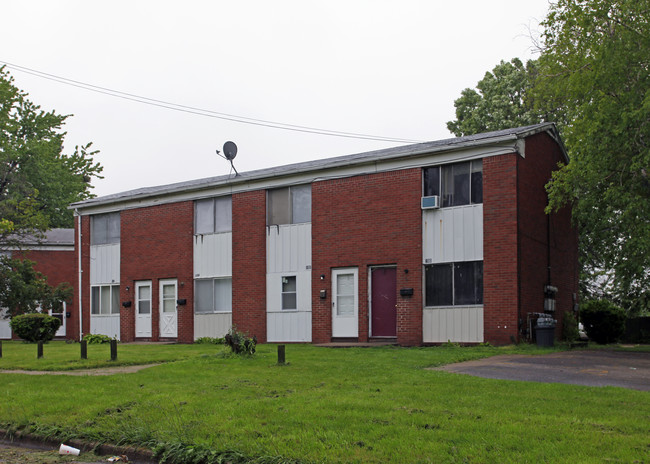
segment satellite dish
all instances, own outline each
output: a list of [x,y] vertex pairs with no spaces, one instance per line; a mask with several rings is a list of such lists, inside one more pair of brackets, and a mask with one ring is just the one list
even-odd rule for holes
[[237,147],[235,143],[231,141],[227,141],[223,146],[224,157],[225,156],[227,160],[231,161],[236,157],[237,151]]

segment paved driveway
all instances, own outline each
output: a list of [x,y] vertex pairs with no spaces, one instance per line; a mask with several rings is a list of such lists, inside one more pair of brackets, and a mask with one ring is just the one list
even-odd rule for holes
[[502,355],[479,360],[447,365],[435,369],[445,371],[472,375],[486,378],[572,384],[591,386],[614,386],[645,391],[650,391],[650,353],[598,350],[600,351],[572,351],[533,356],[521,355]]

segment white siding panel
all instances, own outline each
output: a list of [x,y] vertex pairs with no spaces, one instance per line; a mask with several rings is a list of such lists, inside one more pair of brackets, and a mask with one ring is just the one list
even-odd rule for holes
[[120,244],[100,245],[95,245],[90,247],[90,279],[91,285],[101,284],[116,283],[120,283]]
[[91,315],[90,326],[90,333],[106,335],[112,338],[120,339],[120,315],[100,316]]
[[483,260],[483,204],[452,208],[443,208],[436,210],[424,210],[422,214],[423,220],[423,263],[438,263]]
[[303,271],[311,267],[311,224],[298,224],[275,226],[267,227],[267,273],[286,272],[298,272]]
[[297,311],[311,311],[312,307],[311,292],[311,271],[304,271],[297,273],[295,272],[267,274],[267,311],[270,312],[282,311],[282,299],[281,295],[282,283],[282,276],[291,275],[296,275],[297,299]]
[[311,342],[311,312],[299,311],[286,312],[271,312],[267,313],[267,341],[272,343],[275,342]]
[[463,343],[476,343],[483,342],[484,338],[483,333],[483,306],[475,306],[471,307],[439,308],[434,309],[428,308],[423,311],[423,343],[444,343],[448,341]]
[[223,313],[201,314],[194,314],[194,340],[203,337],[215,337],[220,338],[226,336],[232,325],[232,313],[228,312]]
[[232,276],[232,232],[227,233],[196,235],[194,238],[194,277],[198,278]]

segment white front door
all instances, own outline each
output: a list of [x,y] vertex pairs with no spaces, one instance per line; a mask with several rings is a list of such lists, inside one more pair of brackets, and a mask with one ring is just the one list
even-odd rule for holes
[[152,337],[152,294],[151,281],[135,282],[135,292],[136,306],[135,311],[136,315],[135,326],[136,331],[135,338],[144,337]]
[[61,321],[61,325],[55,334],[56,337],[66,337],[66,303],[62,301],[62,307],[60,312],[56,312],[51,309],[48,312],[49,315],[57,318]]
[[332,271],[332,337],[354,338],[358,337],[358,268],[348,268],[346,269],[337,269]]
[[177,283],[176,279],[160,280],[160,295],[159,299],[160,319],[160,337],[167,338],[173,338],[177,337]]
[[11,339],[12,333],[10,326],[10,320],[5,318],[7,311],[5,307],[0,310],[0,339]]

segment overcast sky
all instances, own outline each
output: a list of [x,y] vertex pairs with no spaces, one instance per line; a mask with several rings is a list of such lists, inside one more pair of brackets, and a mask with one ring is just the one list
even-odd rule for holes
[[[272,1],[117,0],[109,1],[1,0],[3,20],[0,29],[0,61],[86,84],[191,108],[290,125],[415,141],[437,140],[451,137],[445,123],[454,117],[453,102],[465,87],[472,87],[502,59],[534,57],[531,35],[538,35],[538,23],[548,11],[548,0],[456,0],[452,1],[384,0]],[[242,123],[173,110],[98,93],[11,68],[17,85],[44,109],[75,115],[67,120],[66,152],[91,140],[100,153],[96,158],[104,167],[104,179],[94,181],[94,194],[104,195],[141,187],[228,174],[231,166],[214,152],[230,139],[239,146],[234,164],[239,172],[407,144],[320,135]]]

